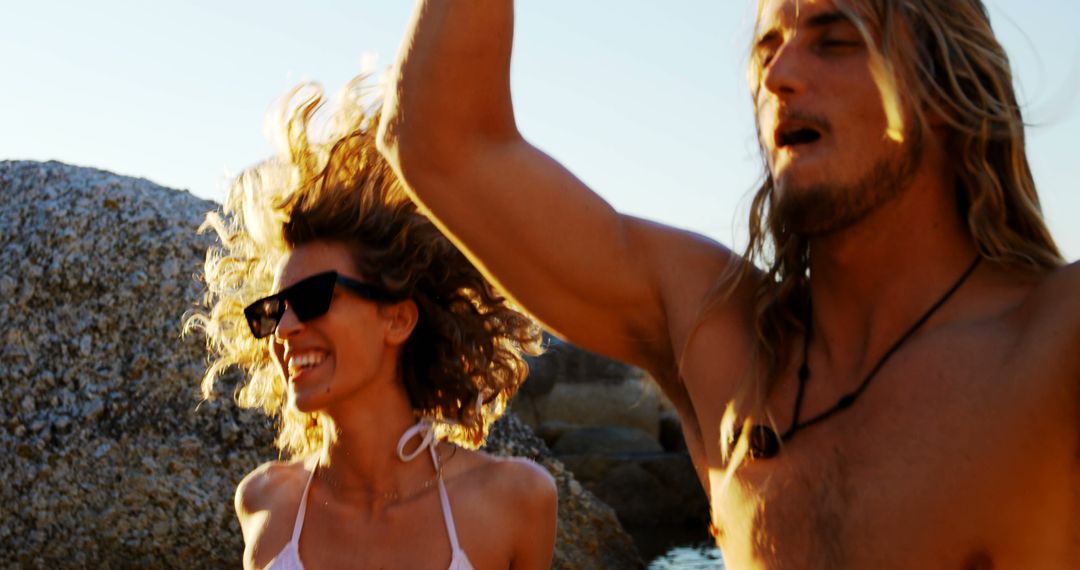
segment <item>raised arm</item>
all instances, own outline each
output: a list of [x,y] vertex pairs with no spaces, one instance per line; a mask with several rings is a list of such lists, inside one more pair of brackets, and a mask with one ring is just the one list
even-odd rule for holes
[[589,349],[655,370],[670,365],[672,358],[671,302],[696,303],[695,299],[668,288],[666,281],[677,277],[680,257],[711,259],[691,266],[722,265],[726,251],[704,238],[621,215],[562,166],[524,140],[516,127],[511,100],[509,75],[513,24],[513,3],[507,0],[420,0],[399,57],[395,87],[386,96],[380,141],[382,150],[415,197],[480,268],[549,327]]

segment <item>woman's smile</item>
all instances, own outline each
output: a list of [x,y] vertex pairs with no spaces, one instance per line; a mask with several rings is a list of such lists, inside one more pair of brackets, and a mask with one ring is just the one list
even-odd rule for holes
[[290,382],[297,382],[322,366],[329,357],[327,352],[319,350],[301,352],[288,357],[288,372]]

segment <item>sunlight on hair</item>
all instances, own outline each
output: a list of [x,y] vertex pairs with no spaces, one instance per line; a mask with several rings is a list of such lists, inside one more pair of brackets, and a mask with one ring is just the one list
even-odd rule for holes
[[326,449],[337,435],[330,417],[320,412],[301,413],[269,349],[271,341],[254,339],[242,311],[247,304],[271,292],[277,263],[290,248],[317,241],[336,241],[351,245],[357,270],[378,286],[417,303],[422,317],[403,349],[398,371],[416,416],[432,419],[438,436],[473,449],[484,443],[490,425],[503,414],[528,371],[523,354],[540,354],[542,338],[537,324],[510,304],[408,198],[394,174],[375,147],[381,101],[367,74],[354,78],[328,103],[319,84],[302,83],[284,95],[264,124],[279,154],[241,173],[234,182],[221,211],[209,214],[201,230],[215,233],[221,242],[208,249],[203,273],[207,288],[203,307],[185,322],[185,332],[204,332],[211,361],[201,384],[204,398],[215,397],[215,383],[226,375],[243,374],[234,396],[241,407],[260,409],[277,420],[279,450],[288,457],[306,457]]
[[749,453],[749,436],[752,423],[750,418],[745,419],[742,423],[740,436],[736,440],[735,435],[736,431],[734,426],[737,420],[737,415],[734,402],[729,402],[722,417],[720,425],[719,445],[725,466],[723,469],[710,469],[710,480],[716,472],[720,479],[715,482],[715,492],[722,496],[726,493],[737,470]]
[[904,124],[899,92],[894,71],[877,49],[870,49],[870,69],[874,80],[881,94],[882,105],[887,118],[886,138],[898,143],[904,143]]
[[899,92],[896,70],[891,61],[886,58],[866,22],[855,9],[843,2],[838,2],[838,7],[842,10],[859,32],[868,49],[869,59],[869,68],[872,77],[880,93],[882,106],[886,116],[887,121],[885,137],[897,143],[904,143],[904,128],[903,109]]

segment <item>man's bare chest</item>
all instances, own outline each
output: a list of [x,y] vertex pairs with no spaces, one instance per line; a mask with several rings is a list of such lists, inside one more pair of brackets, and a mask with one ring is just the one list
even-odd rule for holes
[[[710,453],[709,484],[719,539],[730,559],[756,560],[766,567],[888,567],[897,561],[947,568],[963,568],[986,558],[1000,562],[1036,545],[1045,552],[1060,550],[1060,532],[1038,532],[1053,519],[1059,530],[1075,524],[1077,501],[1062,499],[1077,492],[1075,394],[1068,389],[1054,390],[1052,382],[1039,382],[1045,373],[1012,343],[990,336],[964,336],[914,344],[889,364],[856,404],[788,440],[777,458],[750,462],[729,474],[720,453]],[[828,408],[844,388],[819,377],[819,390],[808,384],[804,406],[809,415]],[[781,386],[768,403],[781,431],[791,420],[792,389]],[[718,431],[720,416],[703,423]],[[720,451],[720,439],[712,439],[709,452]]]

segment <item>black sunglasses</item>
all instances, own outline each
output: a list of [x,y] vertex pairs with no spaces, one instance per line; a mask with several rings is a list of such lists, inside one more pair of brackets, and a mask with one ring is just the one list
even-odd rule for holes
[[363,298],[378,302],[391,302],[400,300],[381,288],[342,276],[333,270],[306,278],[275,294],[258,300],[246,307],[244,313],[251,331],[255,338],[260,339],[273,334],[287,307],[292,309],[299,320],[305,322],[325,314],[329,309],[333,296],[334,287],[339,284]]

